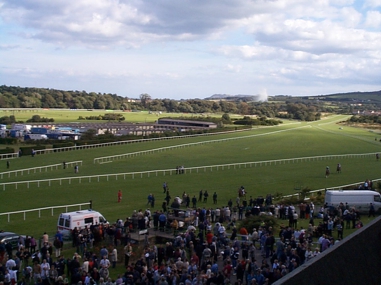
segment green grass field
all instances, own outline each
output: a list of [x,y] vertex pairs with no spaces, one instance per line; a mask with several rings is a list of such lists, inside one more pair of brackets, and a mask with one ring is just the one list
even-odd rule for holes
[[[380,178],[381,162],[377,162],[374,155],[341,159],[313,159],[302,162],[264,163],[260,165],[211,168],[207,166],[330,155],[369,153],[375,153],[381,151],[381,142],[375,140],[377,134],[368,130],[338,126],[337,122],[344,120],[347,116],[329,116],[320,121],[308,123],[304,122],[286,121],[280,126],[255,128],[244,132],[130,144],[117,146],[75,151],[60,152],[32,157],[28,156],[10,160],[11,166],[9,170],[22,169],[73,161],[82,160],[84,164],[79,167],[79,173],[75,174],[73,168],[51,170],[27,174],[10,175],[4,174],[0,182],[1,213],[53,206],[82,203],[92,200],[94,209],[100,211],[111,222],[130,216],[134,209],[145,209],[148,194],[153,193],[156,197],[155,209],[160,209],[164,197],[162,186],[164,180],[168,183],[172,197],[181,196],[184,191],[190,195],[198,195],[199,189],[208,190],[210,197],[208,203],[199,206],[213,207],[211,195],[215,190],[218,194],[218,206],[226,205],[228,200],[236,198],[238,186],[244,185],[249,195],[255,197],[272,193],[294,194],[296,186],[307,187],[312,190],[326,188]],[[11,214],[9,223],[7,215],[0,215],[0,229],[40,237],[44,231],[52,236],[55,232],[57,220],[60,210],[45,210],[40,212],[27,213],[25,220],[23,214]],[[107,163],[93,163],[95,158],[200,142],[210,142],[162,151],[157,151],[124,159],[113,160]],[[178,165],[183,165],[187,168],[206,166],[198,171],[194,170],[183,175],[156,174],[129,176],[122,173],[141,172],[155,170],[173,169]],[[87,111],[63,111],[57,113],[46,109],[40,116],[53,117],[58,121],[75,121],[80,114],[88,116]],[[157,116],[143,112],[138,113],[126,113],[126,120],[130,122],[156,121]],[[35,183],[3,186],[5,182],[27,181],[75,177],[72,181]],[[121,175],[99,178],[77,180],[77,176],[90,176],[117,173]],[[120,263],[116,268],[109,272],[113,278],[125,271]],[[328,179],[324,175],[326,165],[331,166],[332,174]],[[336,174],[334,170],[337,163],[342,163],[342,174]],[[120,188],[123,192],[123,201],[117,204],[117,193]],[[0,164],[0,172],[7,172],[6,163],[4,159]],[[67,243],[65,256],[70,256],[74,251]],[[307,221],[301,220],[299,226],[307,227]],[[26,112],[26,119],[34,114]],[[365,224],[371,219],[363,218]],[[345,231],[345,236],[354,231]],[[120,247],[118,255],[123,255]],[[72,207],[69,211],[78,210]]]
[[[281,126],[261,128],[239,133],[134,144],[43,155],[23,157],[11,161],[11,170],[47,165],[69,161],[82,160],[83,164],[75,176],[73,168],[52,170],[45,172],[14,177],[5,175],[1,182],[26,181],[42,179],[121,173],[154,170],[173,169],[178,165],[193,167],[294,158],[312,156],[380,152],[380,142],[375,140],[375,134],[366,130],[347,127],[340,128],[336,123],[345,117],[333,116],[321,121],[310,123],[288,123]],[[29,184],[29,188],[25,185],[1,187],[1,213],[51,206],[81,203],[92,200],[94,209],[100,211],[112,222],[119,218],[123,219],[131,214],[133,210],[146,207],[146,198],[150,192],[156,195],[156,208],[160,209],[164,196],[162,192],[162,184],[165,180],[169,185],[172,198],[185,192],[192,195],[197,195],[200,189],[206,189],[210,193],[217,192],[219,197],[219,205],[225,205],[230,198],[235,199],[238,187],[244,185],[250,195],[255,196],[278,193],[293,194],[296,183],[313,190],[380,178],[379,171],[381,164],[372,156],[357,158],[346,158],[339,161],[335,159],[265,165],[254,167],[233,167],[210,171],[208,168],[183,175],[145,175],[132,178],[121,175],[117,178],[90,179],[74,180],[70,182],[52,182],[50,186],[47,182]],[[0,216],[1,229],[39,236],[42,232],[54,233],[59,210],[55,210],[52,216],[50,211],[43,211],[38,219],[38,213],[28,213],[24,222],[22,215],[11,215],[9,224],[6,216]],[[101,164],[94,164],[93,159],[97,157],[127,153],[169,146],[198,142],[206,140],[214,142],[137,156]],[[323,172],[328,164],[332,170],[332,175],[326,179]],[[334,174],[337,162],[342,164],[343,174]],[[120,188],[123,192],[123,203],[117,203],[117,192]],[[2,173],[7,170],[3,160]],[[218,141],[225,138],[235,138],[234,140]],[[204,206],[212,207],[212,200]]]
[[[154,122],[159,118],[171,116],[172,117],[176,117],[185,116],[190,117],[194,116],[198,117],[207,115],[202,114],[198,114],[192,115],[193,114],[175,113],[166,113],[152,112],[151,115],[148,111],[134,112],[126,112],[119,110],[89,110],[91,111],[83,110],[55,109],[17,109],[13,110],[9,109],[0,109],[0,117],[14,115],[17,121],[21,121],[25,122],[30,119],[35,115],[39,115],[41,117],[49,118],[53,118],[55,122],[65,123],[70,122],[88,122],[90,121],[78,120],[79,116],[85,117],[103,115],[107,113],[111,113],[122,114],[125,118],[125,122],[137,123],[150,122]],[[223,114],[212,114],[212,113],[207,116],[217,117],[221,117]],[[243,117],[236,115],[232,115],[232,117]],[[100,122],[99,120],[94,122]]]

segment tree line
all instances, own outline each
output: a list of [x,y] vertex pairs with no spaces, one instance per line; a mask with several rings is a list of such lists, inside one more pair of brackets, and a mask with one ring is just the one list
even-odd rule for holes
[[297,120],[310,121],[319,120],[322,112],[330,111],[324,104],[316,100],[293,99],[286,96],[284,101],[253,102],[249,102],[237,99],[236,101],[191,99],[184,100],[162,99],[154,99],[148,94],[140,94],[139,98],[133,99],[108,93],[100,93],[81,91],[64,91],[55,89],[19,87],[1,85],[0,88],[0,108],[51,108],[74,109],[90,109],[129,110],[136,111],[145,110],[155,112],[166,112],[198,114],[207,113],[222,113],[248,115],[255,115],[259,117],[297,119]]
[[370,124],[381,124],[381,116],[377,114],[374,115],[355,115],[348,119],[347,122],[349,123],[353,123]]

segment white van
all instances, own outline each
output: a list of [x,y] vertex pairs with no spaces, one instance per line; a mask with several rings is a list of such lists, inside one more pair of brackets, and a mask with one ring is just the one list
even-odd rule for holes
[[91,209],[83,210],[65,213],[61,213],[58,219],[57,226],[57,230],[64,235],[70,235],[71,232],[75,227],[80,230],[86,227],[87,225],[88,229],[91,225],[104,224],[109,224],[102,214],[98,212]]
[[29,134],[31,133],[24,135],[24,140],[46,140],[48,139],[47,135],[43,134]]
[[376,212],[380,210],[381,206],[381,197],[379,192],[368,190],[327,190],[325,196],[325,203],[329,206],[334,205],[332,206],[337,206],[341,203],[345,204],[348,203],[349,207],[354,207],[361,213],[369,213],[370,203],[373,204]]

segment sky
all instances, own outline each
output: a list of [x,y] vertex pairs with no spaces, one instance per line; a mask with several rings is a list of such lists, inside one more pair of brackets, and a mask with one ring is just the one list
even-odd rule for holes
[[372,91],[381,90],[381,0],[161,0],[0,0],[0,85],[47,88],[116,94],[124,97],[139,98],[140,94],[147,93],[153,98],[186,99],[198,98],[202,99],[215,94],[272,96],[277,95],[305,96],[357,91]]

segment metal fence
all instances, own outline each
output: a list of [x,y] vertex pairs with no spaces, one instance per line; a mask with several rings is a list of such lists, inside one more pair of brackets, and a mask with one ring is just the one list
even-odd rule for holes
[[9,179],[13,173],[16,178],[20,175],[22,176],[25,174],[35,173],[39,172],[40,173],[44,171],[47,172],[48,170],[52,170],[60,168],[70,167],[74,165],[82,165],[83,161],[74,161],[70,162],[65,162],[58,164],[49,165],[37,167],[8,171],[0,173],[0,178],[3,179],[7,174]]
[[[36,155],[41,154],[47,154],[49,153],[60,152],[78,150],[105,147],[120,145],[138,143],[155,141],[166,140],[171,140],[185,138],[204,136],[208,136],[225,134],[245,131],[249,131],[252,129],[243,129],[241,130],[228,131],[222,132],[218,132],[198,134],[188,135],[174,136],[155,138],[144,139],[128,140],[111,142],[94,144],[78,145],[73,146],[69,147],[55,148],[36,150],[35,149]],[[0,160],[4,159],[15,158],[19,157],[18,153],[11,153],[9,154],[0,154]]]
[[29,213],[34,212],[38,212],[38,218],[42,217],[41,216],[41,212],[44,211],[50,210],[51,212],[51,216],[54,216],[54,210],[57,209],[65,209],[65,212],[68,212],[68,209],[74,207],[79,207],[79,210],[81,210],[83,205],[84,206],[89,206],[89,208],[92,208],[92,201],[88,201],[90,202],[84,203],[67,205],[55,206],[39,208],[26,210],[16,211],[4,213],[0,213],[0,216],[7,216],[7,221],[10,222],[10,219],[11,215],[19,214],[23,214],[23,219],[26,220],[26,214]]
[[258,134],[254,134],[250,135],[231,138],[220,139],[191,143],[177,145],[152,149],[148,150],[122,154],[95,158],[93,163],[106,163],[110,162],[114,160],[123,159],[130,157],[147,154],[152,154],[156,152],[160,152],[170,150],[200,145],[205,144],[214,143],[225,142],[233,140],[243,139],[260,136],[295,130],[295,129],[308,127],[310,126],[304,126],[295,128],[292,129],[280,130],[269,133]]
[[9,153],[5,154],[0,154],[0,160],[11,159],[18,158],[19,156],[19,154],[17,153]]
[[[369,158],[375,156],[375,153],[367,153],[363,154],[354,154],[330,155],[306,157],[271,160],[263,161],[249,162],[226,164],[192,167],[184,168],[184,174],[190,174],[193,172],[200,173],[198,172],[214,171],[245,168],[252,167],[258,167],[282,164],[288,164],[313,161],[349,158]],[[105,178],[107,182],[111,179],[117,180],[120,179],[132,178],[133,179],[137,177],[142,178],[145,176],[149,177],[153,175],[154,176],[163,175],[161,176],[170,175],[175,175],[179,171],[175,169],[164,169],[160,170],[156,170],[136,172],[106,174],[86,176],[77,176],[61,178],[56,178],[35,180],[0,183],[0,187],[2,186],[3,190],[5,190],[7,186],[14,185],[17,190],[18,185],[26,184],[28,189],[31,184],[35,184],[39,187],[41,183],[47,183],[49,187],[54,182],[59,182],[60,186],[66,180],[70,185],[72,181],[78,181],[78,183],[85,181],[91,182],[94,181],[100,182],[101,178]]]

